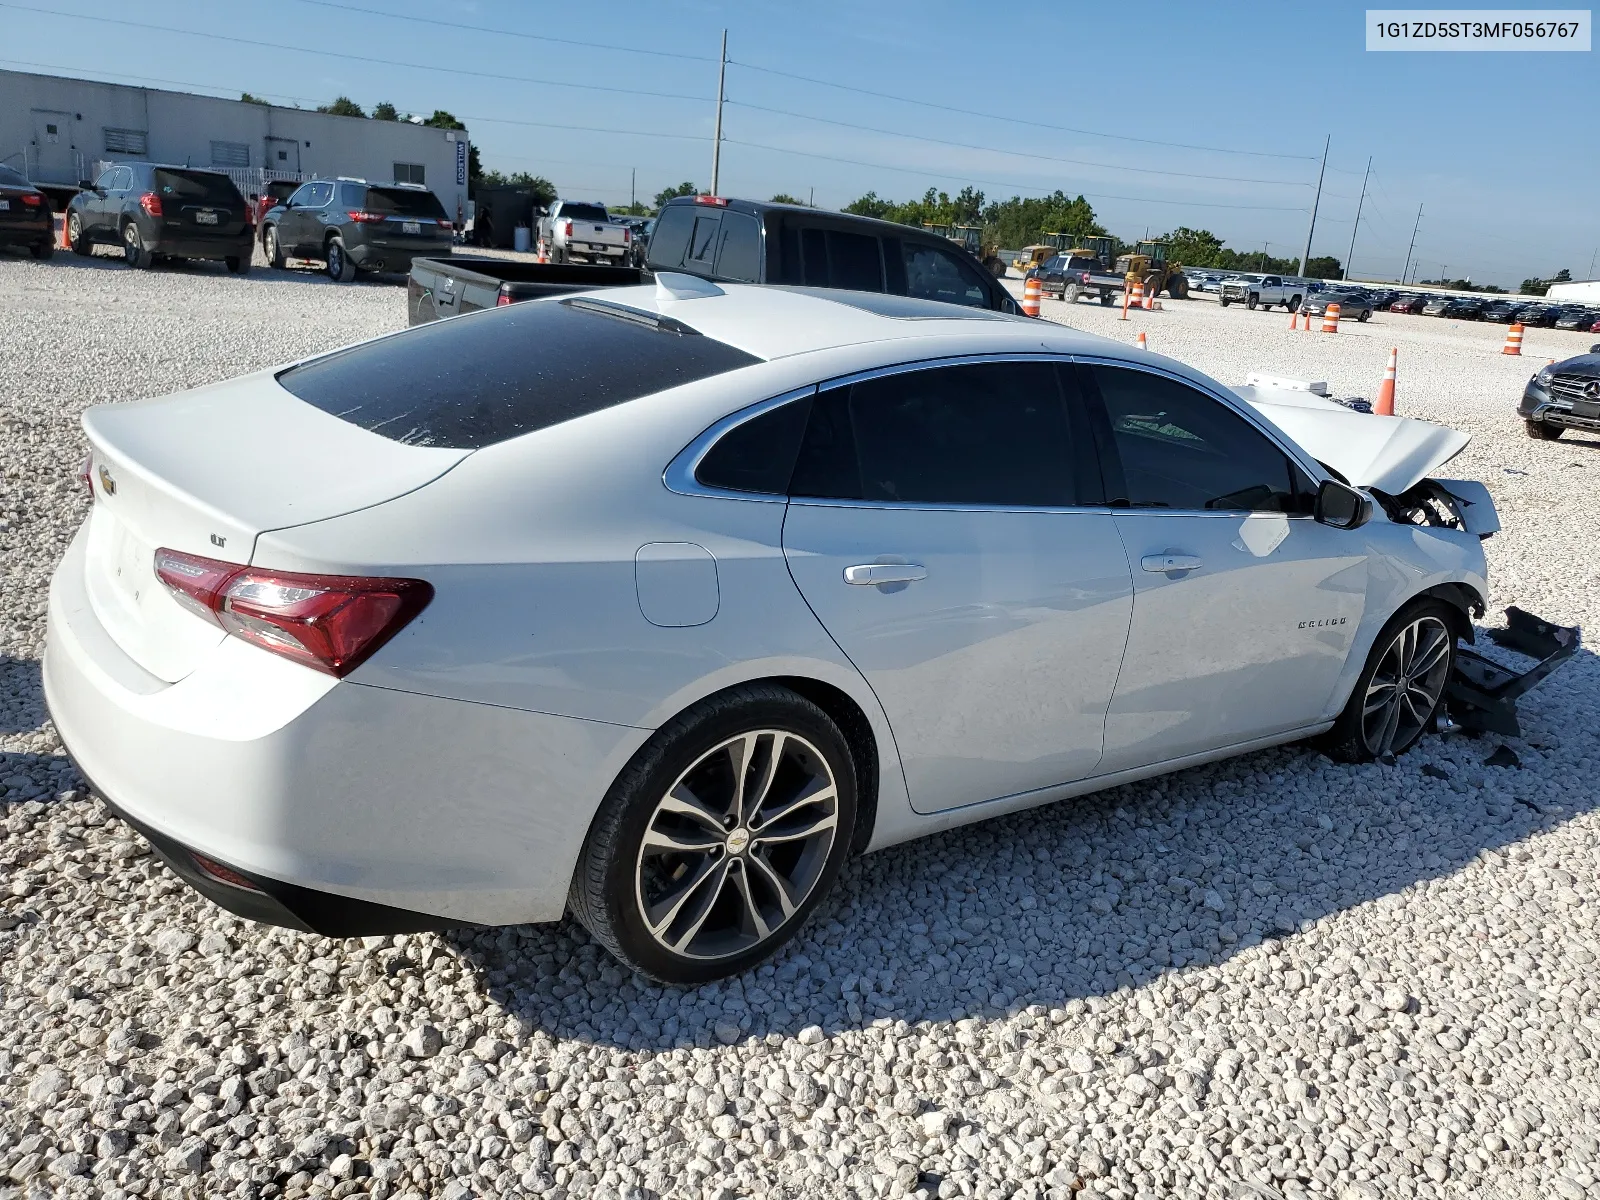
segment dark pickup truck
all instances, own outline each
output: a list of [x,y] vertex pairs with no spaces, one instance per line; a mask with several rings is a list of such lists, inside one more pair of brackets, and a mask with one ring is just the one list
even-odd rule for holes
[[645,282],[656,271],[674,271],[719,281],[839,288],[912,297],[1012,313],[1020,312],[1014,297],[973,256],[944,238],[919,229],[853,215],[780,204],[705,196],[675,198],[661,209],[642,268],[552,264],[463,255],[414,261],[408,291],[410,324],[533,298]]
[[408,283],[408,318],[411,325],[529,299],[608,287],[635,285],[644,279],[643,271],[635,267],[545,264],[483,256],[453,255],[448,258],[419,258],[413,261]]

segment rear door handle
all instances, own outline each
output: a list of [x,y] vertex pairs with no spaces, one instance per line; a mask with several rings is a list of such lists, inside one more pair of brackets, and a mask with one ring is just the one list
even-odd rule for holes
[[1141,561],[1142,570],[1149,573],[1171,573],[1197,570],[1203,566],[1203,560],[1195,555],[1168,553],[1144,556]]
[[847,566],[842,574],[847,584],[859,586],[879,586],[891,584],[903,584],[922,580],[927,577],[927,569],[920,564],[908,563],[873,563]]

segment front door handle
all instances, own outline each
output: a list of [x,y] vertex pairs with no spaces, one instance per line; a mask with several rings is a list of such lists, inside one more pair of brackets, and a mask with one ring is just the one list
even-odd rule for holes
[[1171,573],[1197,570],[1203,566],[1203,560],[1196,556],[1186,554],[1166,553],[1162,554],[1144,556],[1141,561],[1142,570],[1149,573]]
[[842,574],[847,584],[858,586],[878,586],[910,583],[927,578],[927,569],[920,564],[908,563],[873,563],[847,566]]

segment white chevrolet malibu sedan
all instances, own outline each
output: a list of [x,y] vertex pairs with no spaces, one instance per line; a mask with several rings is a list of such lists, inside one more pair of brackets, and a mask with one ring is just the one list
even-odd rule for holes
[[96,791],[202,893],[242,916],[336,936],[577,918],[625,964],[663,981],[696,982],[750,967],[792,937],[853,852],[1278,743],[1321,735],[1329,754],[1356,761],[1405,752],[1436,721],[1457,645],[1487,595],[1481,537],[1495,527],[1482,485],[1424,477],[1467,439],[1433,424],[1359,414],[1271,383],[1232,391],[1174,361],[1036,320],[881,295],[724,285],[664,274],[655,285],[532,302],[441,321],[214,386],[86,413],[92,510],[52,581],[44,681],[58,731]]

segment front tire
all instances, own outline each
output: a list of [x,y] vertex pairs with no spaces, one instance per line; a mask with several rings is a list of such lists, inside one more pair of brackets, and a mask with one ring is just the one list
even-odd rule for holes
[[680,715],[657,732],[612,785],[590,828],[569,892],[569,910],[624,965],[665,983],[691,985],[738,973],[767,958],[792,937],[833,884],[851,846],[856,812],[856,772],[845,739],[832,719],[816,705],[780,685],[756,684],[734,688]]
[[1247,299],[1247,308],[1253,312],[1258,306],[1260,297],[1256,294],[1250,294]]
[[1301,303],[1301,297],[1297,295],[1292,297],[1286,307],[1291,313],[1297,312]]
[[1527,436],[1536,440],[1557,440],[1564,431],[1563,427],[1550,425],[1542,422],[1525,420],[1525,428]]
[[1339,719],[1325,737],[1323,751],[1338,762],[1361,763],[1400,755],[1412,748],[1431,727],[1443,703],[1444,692],[1454,668],[1459,613],[1439,600],[1424,599],[1406,607],[1384,627]]
[[1370,319],[1371,313],[1371,309],[1363,309],[1357,319],[1361,323],[1365,323]]
[[1219,297],[1219,300],[1221,307],[1225,308],[1229,306],[1231,302],[1230,298]]
[[355,279],[356,271],[355,264],[351,261],[342,238],[335,236],[329,240],[325,252],[325,260],[326,272],[330,279],[339,283],[348,283]]
[[129,220],[123,227],[122,240],[125,262],[132,269],[149,269],[153,264],[153,256],[146,247],[137,223]]
[[91,256],[93,252],[93,246],[85,234],[81,217],[77,212],[69,212],[66,218],[66,232],[69,245],[74,254],[85,257]]

